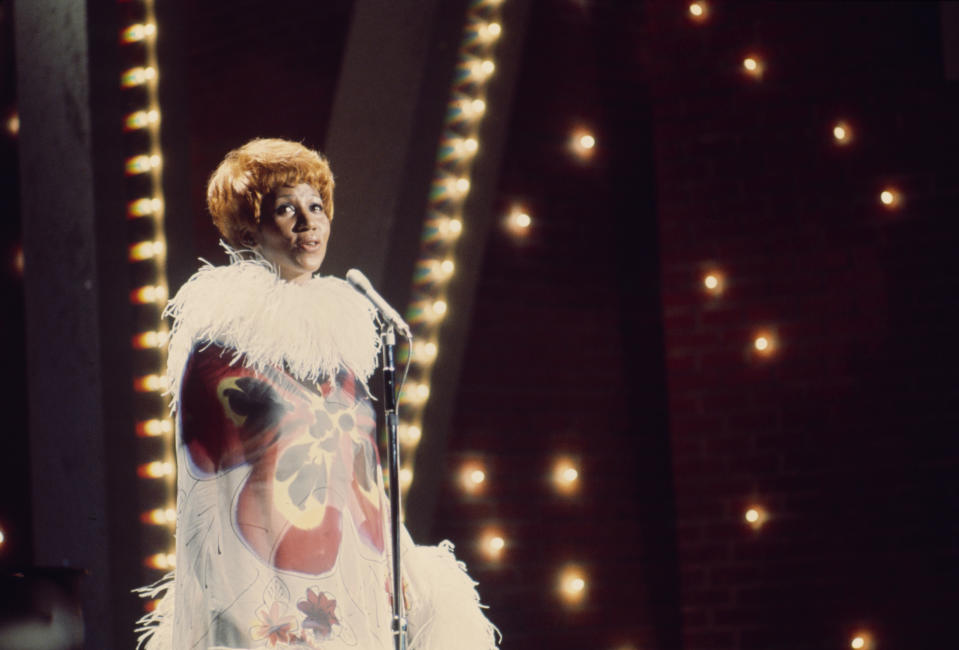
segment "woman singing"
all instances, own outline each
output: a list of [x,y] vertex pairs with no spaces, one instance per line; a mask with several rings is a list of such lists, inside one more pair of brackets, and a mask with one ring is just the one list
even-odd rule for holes
[[[177,417],[177,505],[176,572],[143,593],[154,598],[164,594],[157,609],[142,619],[140,644],[149,650],[225,650],[263,648],[386,650],[393,648],[388,513],[376,443],[375,413],[365,384],[375,368],[379,342],[372,306],[346,283],[336,278],[316,276],[329,244],[333,211],[333,177],[324,157],[295,142],[259,138],[228,154],[209,180],[207,201],[214,223],[229,245],[230,265],[202,267],[171,300],[166,313],[173,318],[167,371]],[[452,556],[450,545],[415,547],[406,535],[403,546],[404,601],[409,618],[409,650],[485,650],[496,646],[493,627],[480,611],[474,585]]]

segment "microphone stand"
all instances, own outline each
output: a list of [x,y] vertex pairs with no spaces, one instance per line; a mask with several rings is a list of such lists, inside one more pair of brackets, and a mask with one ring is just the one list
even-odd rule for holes
[[381,332],[384,393],[384,403],[385,417],[388,439],[388,466],[390,489],[390,497],[393,593],[391,630],[394,637],[394,646],[396,650],[407,650],[407,622],[403,610],[403,597],[401,575],[400,536],[401,528],[400,513],[399,445],[398,441],[397,410],[395,387],[395,369],[394,354],[396,339],[393,323],[387,322]]

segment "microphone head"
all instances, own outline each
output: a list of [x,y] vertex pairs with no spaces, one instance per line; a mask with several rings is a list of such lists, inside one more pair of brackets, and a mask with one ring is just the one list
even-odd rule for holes
[[371,286],[369,281],[363,273],[357,269],[351,268],[346,273],[345,278],[349,284],[350,284],[356,289],[361,292],[366,293]]

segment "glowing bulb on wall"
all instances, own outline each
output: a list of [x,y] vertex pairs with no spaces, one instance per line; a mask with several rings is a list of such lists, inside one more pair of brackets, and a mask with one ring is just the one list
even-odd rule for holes
[[768,518],[768,514],[761,506],[753,505],[747,509],[744,515],[744,519],[749,526],[757,530],[764,525]]
[[900,206],[902,199],[901,194],[895,189],[890,187],[883,190],[880,194],[880,201],[886,208],[893,209]]
[[770,357],[776,350],[777,345],[775,339],[771,333],[767,332],[760,332],[754,337],[752,347],[757,354],[764,357]]
[[588,161],[594,154],[597,142],[596,137],[589,131],[583,128],[577,128],[572,133],[570,137],[569,148],[572,154],[581,161]]
[[744,58],[742,64],[744,71],[750,76],[754,78],[760,78],[764,71],[764,63],[757,55],[751,55]]
[[718,295],[722,293],[725,287],[724,275],[718,271],[710,271],[703,276],[703,285],[707,292],[714,295]]
[[692,19],[698,22],[703,21],[707,15],[708,8],[705,2],[691,2],[688,7],[689,14]]
[[20,126],[20,120],[17,112],[13,112],[5,119],[4,127],[10,137],[18,137]]
[[136,427],[137,435],[141,437],[152,437],[172,434],[173,430],[173,424],[171,420],[152,419],[147,421],[138,422]]
[[506,547],[506,541],[501,531],[494,528],[488,528],[481,534],[480,541],[480,549],[483,555],[490,561],[497,561],[501,559]]
[[852,131],[848,124],[844,122],[838,122],[833,127],[832,133],[836,144],[845,145],[850,143],[852,139]]
[[515,238],[521,238],[528,235],[532,222],[532,218],[523,207],[516,205],[511,208],[505,219],[505,227]]
[[463,490],[469,494],[477,494],[481,492],[487,479],[485,468],[479,462],[471,461],[464,464],[460,470],[459,479],[460,484]]
[[168,461],[154,461],[138,467],[138,475],[143,478],[159,478],[172,475],[175,470],[173,463]]
[[404,426],[400,426],[399,429],[400,441],[407,445],[415,445],[420,441],[422,434],[421,427],[414,425],[408,425]]
[[872,636],[867,632],[859,632],[850,640],[850,647],[856,650],[872,650],[874,647]]
[[572,459],[564,457],[557,460],[553,466],[552,481],[557,491],[563,494],[571,494],[577,491],[579,487],[580,473],[576,463]]
[[558,584],[558,589],[560,596],[565,603],[569,605],[575,605],[581,603],[585,597],[587,588],[587,583],[585,574],[581,568],[574,566],[568,566],[560,572]]

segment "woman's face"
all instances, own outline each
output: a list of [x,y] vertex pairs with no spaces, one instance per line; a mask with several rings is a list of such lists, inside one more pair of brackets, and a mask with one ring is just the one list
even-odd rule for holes
[[277,267],[282,278],[290,282],[304,283],[319,269],[325,255],[330,233],[330,221],[325,211],[320,194],[308,184],[302,183],[295,186],[281,186],[263,199],[259,227],[253,234],[256,250]]

